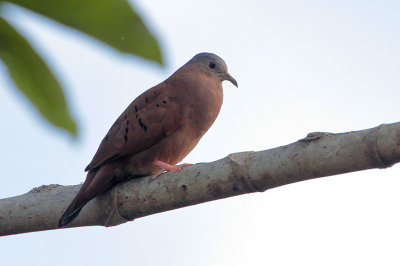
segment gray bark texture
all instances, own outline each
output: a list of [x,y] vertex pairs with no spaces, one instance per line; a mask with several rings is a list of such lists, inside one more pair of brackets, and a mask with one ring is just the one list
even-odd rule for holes
[[[311,133],[305,138],[291,144],[272,149],[256,152],[246,152],[236,153],[214,162],[186,167],[181,171],[166,173],[154,180],[150,177],[134,179],[118,184],[107,192],[91,201],[84,208],[78,217],[68,227],[75,227],[96,225],[113,226],[145,216],[196,204],[253,192],[263,192],[268,189],[304,180],[375,168],[387,168],[400,161],[400,123],[386,124],[366,130],[337,134],[317,132]],[[78,192],[80,185],[71,186],[47,185],[36,188],[25,194],[0,200],[0,236],[45,230],[57,229],[57,223],[64,210]]]

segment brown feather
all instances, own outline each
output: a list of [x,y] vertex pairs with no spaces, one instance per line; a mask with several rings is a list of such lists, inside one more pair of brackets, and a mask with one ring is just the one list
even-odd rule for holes
[[[98,195],[103,193],[115,184],[126,179],[159,173],[161,169],[153,162],[157,160],[169,164],[175,164],[181,161],[196,145],[215,120],[220,110],[222,103],[222,81],[227,79],[237,86],[236,81],[228,74],[224,60],[215,55],[204,53],[196,56],[172,75],[165,81],[146,91],[132,102],[113,124],[101,143],[90,164],[86,167],[85,171],[89,171],[85,181],[75,198],[66,210],[59,222],[60,227],[65,226],[75,218],[86,203]],[[215,67],[210,67],[213,62]]]

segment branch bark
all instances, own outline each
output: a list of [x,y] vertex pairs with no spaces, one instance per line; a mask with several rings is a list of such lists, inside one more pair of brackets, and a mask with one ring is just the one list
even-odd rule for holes
[[[145,216],[209,201],[255,192],[262,192],[268,189],[292,183],[315,178],[374,168],[387,168],[400,161],[400,123],[384,124],[374,128],[365,130],[338,134],[324,133],[311,133],[305,138],[294,143],[265,151],[236,153],[214,162],[186,167],[182,171],[167,173],[154,180],[150,177],[134,179],[117,185],[104,194],[94,199],[85,206],[78,218],[71,223],[69,227],[75,227],[95,225],[113,226]],[[57,222],[64,210],[79,190],[80,185],[71,186],[49,185],[36,188],[25,194],[0,200],[0,236],[45,230],[57,229]]]

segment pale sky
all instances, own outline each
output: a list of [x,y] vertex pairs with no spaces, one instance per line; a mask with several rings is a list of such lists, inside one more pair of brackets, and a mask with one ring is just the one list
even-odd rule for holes
[[[184,162],[193,163],[214,161],[235,152],[267,149],[291,143],[314,131],[343,132],[364,129],[400,120],[400,1],[394,1],[175,1],[147,0],[134,3],[160,41],[167,66],[163,68],[135,57],[117,53],[110,48],[82,34],[22,9],[9,6],[2,11],[8,21],[28,38],[53,69],[65,87],[68,100],[80,130],[79,140],[74,140],[64,133],[49,126],[14,88],[6,74],[4,66],[0,64],[0,119],[2,126],[0,149],[1,186],[0,198],[19,195],[43,184],[73,185],[84,181],[85,175],[83,171],[112,123],[133,99],[147,89],[159,83],[199,52],[214,52],[225,60],[231,73],[239,83],[238,89],[228,82],[224,82],[224,103],[217,121]],[[112,228],[88,227],[23,234],[0,238],[1,265],[216,265],[400,265],[400,217],[399,210],[400,166],[384,170],[372,170],[318,179],[280,187],[261,193],[245,195],[150,216]]]

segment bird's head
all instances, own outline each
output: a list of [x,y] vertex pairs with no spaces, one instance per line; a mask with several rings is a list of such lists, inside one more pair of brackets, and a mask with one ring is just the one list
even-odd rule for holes
[[228,72],[226,64],[223,59],[216,55],[212,53],[207,53],[203,52],[205,53],[200,53],[194,56],[188,63],[189,64],[195,64],[199,66],[201,70],[207,74],[212,76],[217,79],[221,81],[227,80],[237,87],[238,87],[238,83],[237,82]]

